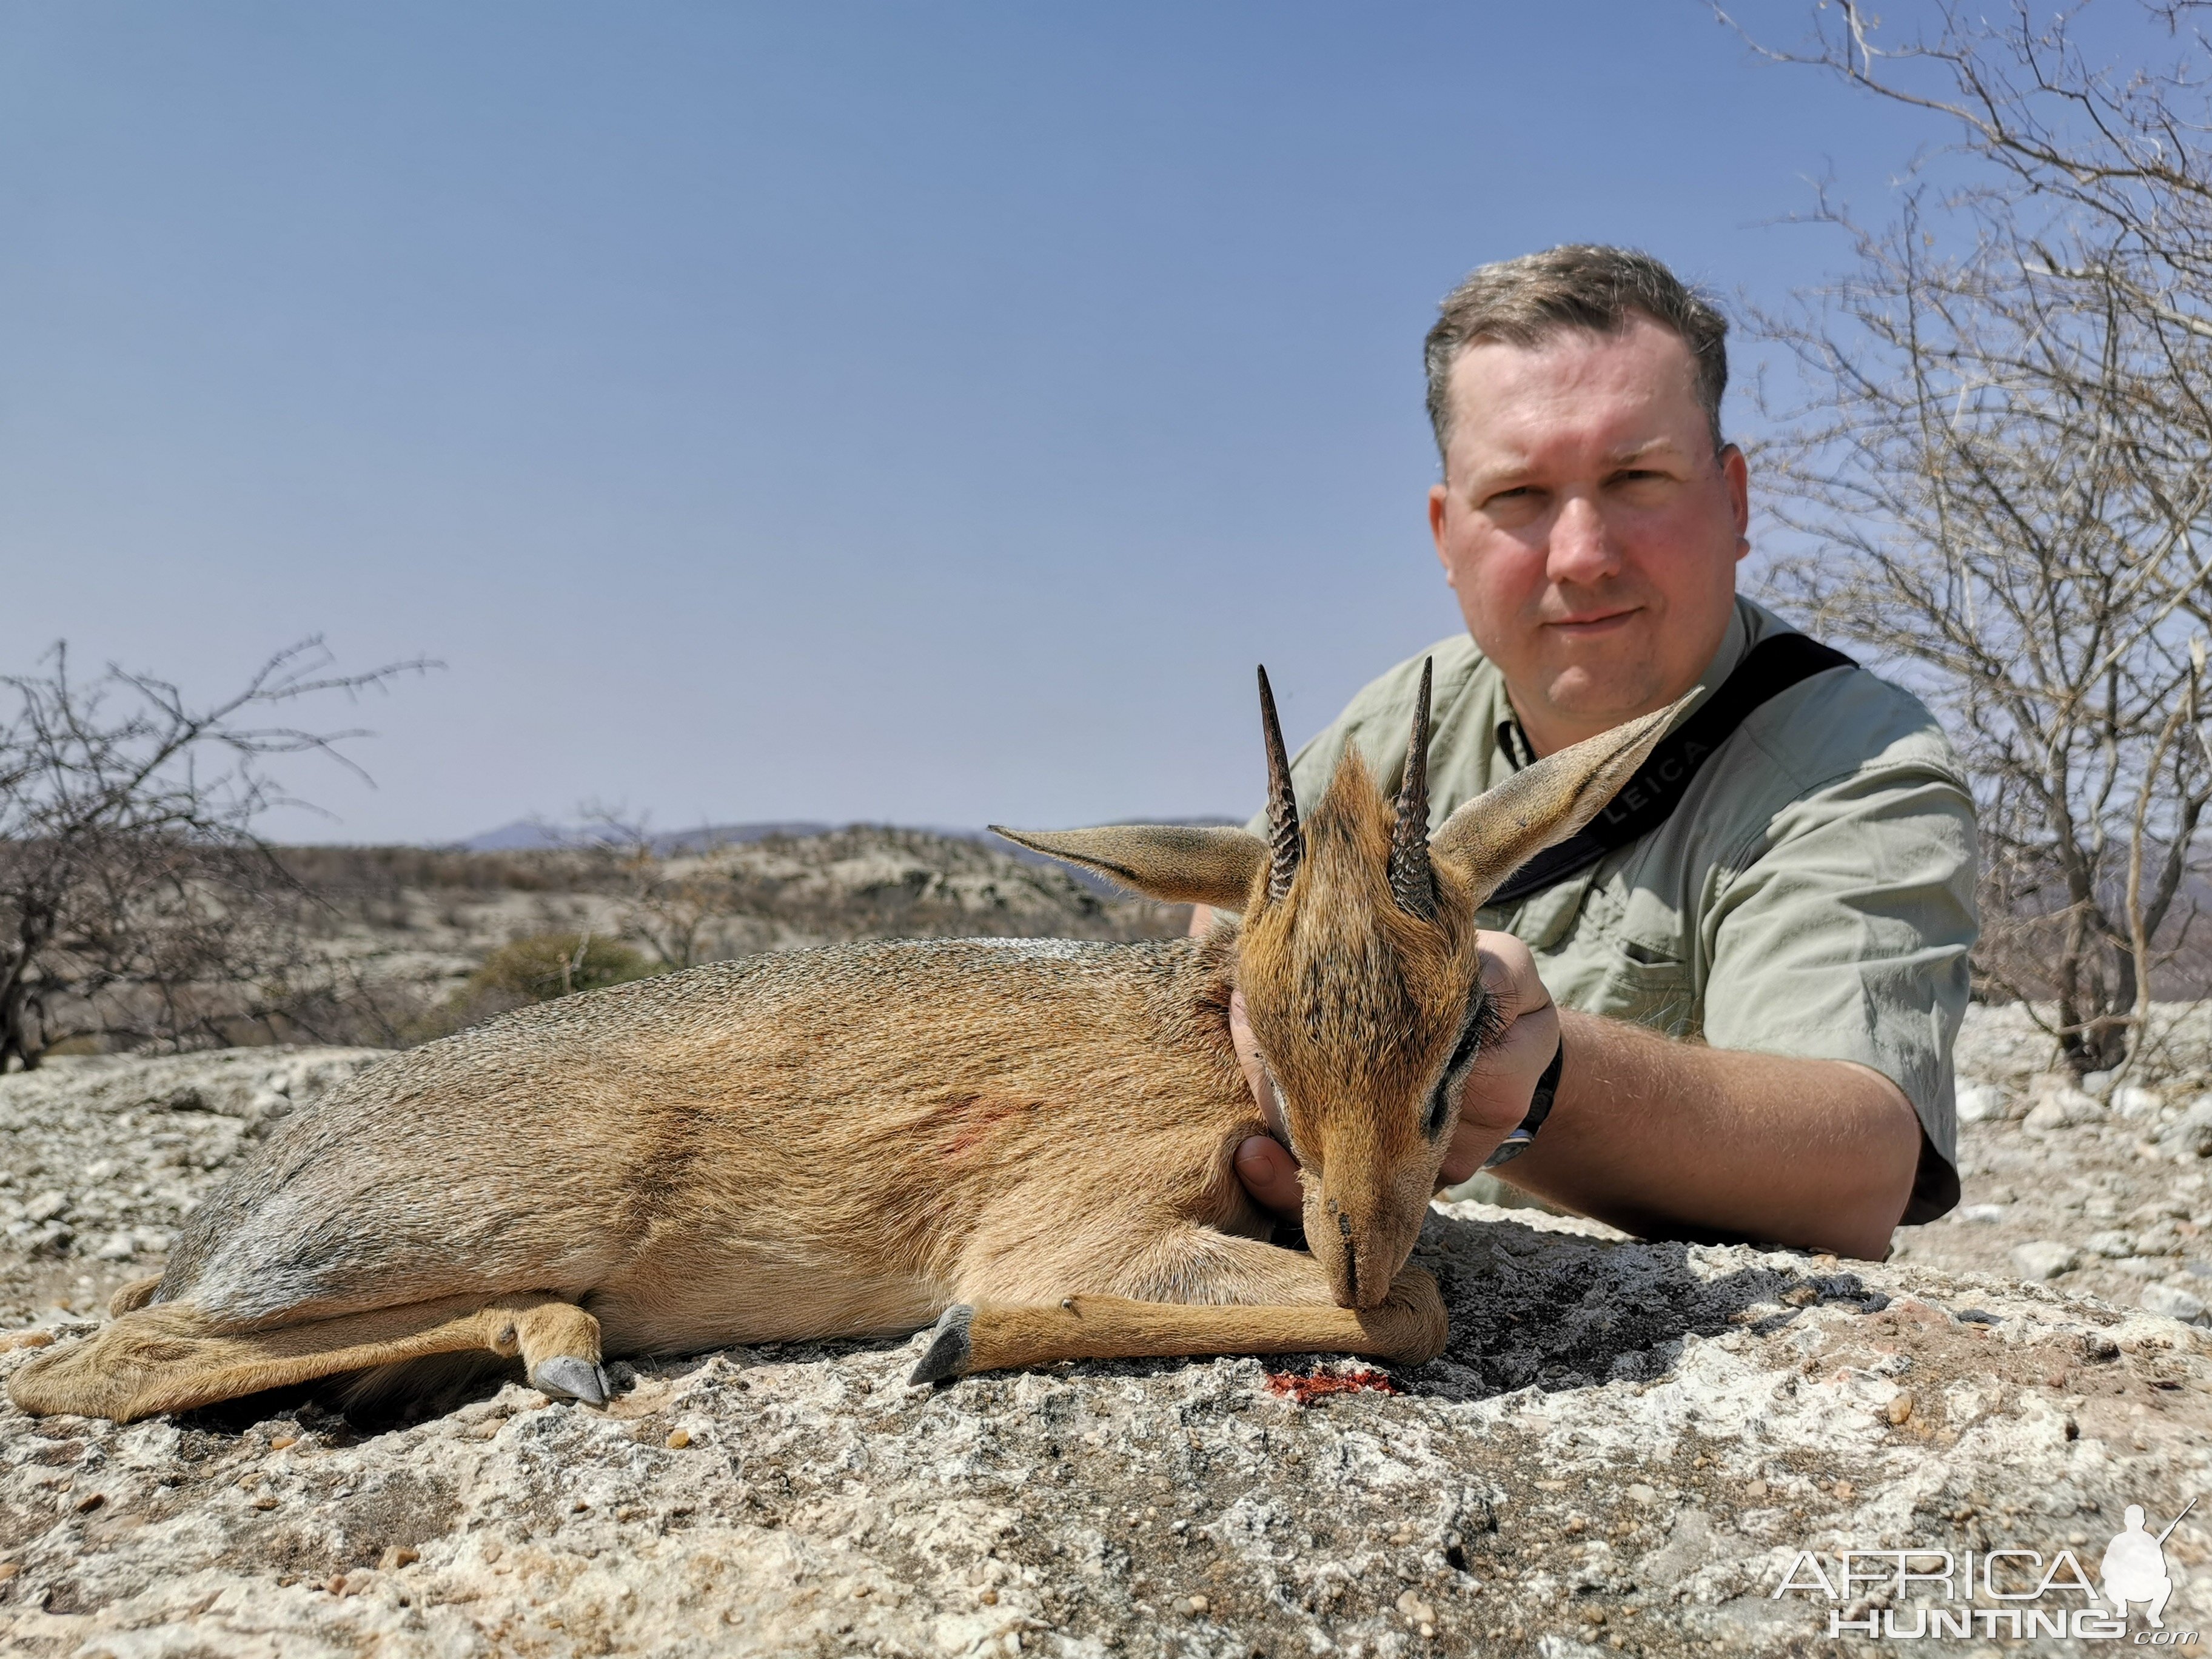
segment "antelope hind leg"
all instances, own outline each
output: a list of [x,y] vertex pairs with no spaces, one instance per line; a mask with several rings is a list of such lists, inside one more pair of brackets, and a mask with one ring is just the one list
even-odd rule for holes
[[519,1346],[531,1385],[550,1396],[573,1398],[590,1406],[605,1406],[611,1392],[601,1360],[601,1329],[595,1317],[572,1303],[548,1298],[514,1314],[510,1337]]
[[1407,1267],[1395,1276],[1389,1298],[1373,1310],[1345,1309],[1328,1303],[1185,1304],[1091,1295],[1069,1297],[1059,1304],[962,1304],[946,1310],[909,1382],[921,1385],[991,1370],[1025,1368],[1065,1359],[1327,1352],[1357,1353],[1404,1364],[1424,1364],[1443,1351],[1449,1321],[1434,1279],[1422,1269]]
[[42,1354],[11,1377],[8,1391],[16,1405],[33,1416],[64,1413],[127,1421],[344,1373],[473,1349],[524,1358],[536,1387],[603,1403],[597,1322],[573,1304],[535,1294],[501,1297],[488,1304],[477,1297],[448,1297],[252,1332],[227,1332],[187,1303],[149,1304],[125,1314],[86,1341]]
[[135,1280],[118,1289],[111,1297],[108,1305],[109,1315],[117,1317],[146,1305],[161,1282],[161,1275],[156,1274]]

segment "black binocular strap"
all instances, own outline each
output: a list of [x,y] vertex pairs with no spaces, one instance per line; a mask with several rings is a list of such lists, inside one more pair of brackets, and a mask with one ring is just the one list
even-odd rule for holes
[[1754,709],[1790,687],[1831,668],[1856,666],[1854,659],[1802,634],[1784,632],[1753,645],[1731,674],[1680,727],[1666,736],[1603,810],[1583,830],[1527,861],[1492,895],[1485,908],[1510,906],[1557,884],[1659,826],[1674,811],[1703,763]]

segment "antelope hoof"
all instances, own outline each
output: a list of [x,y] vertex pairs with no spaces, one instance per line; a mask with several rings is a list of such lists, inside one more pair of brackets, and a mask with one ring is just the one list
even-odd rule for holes
[[921,1386],[949,1380],[964,1374],[971,1352],[969,1328],[975,1310],[970,1305],[963,1304],[948,1308],[933,1328],[931,1343],[908,1379],[910,1386]]
[[542,1361],[530,1370],[530,1385],[552,1398],[572,1398],[591,1407],[605,1407],[611,1393],[602,1368],[583,1358],[569,1355],[556,1355]]

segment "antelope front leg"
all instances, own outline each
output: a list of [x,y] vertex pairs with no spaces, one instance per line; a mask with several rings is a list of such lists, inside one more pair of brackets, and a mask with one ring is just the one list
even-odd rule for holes
[[1357,1353],[1404,1364],[1422,1364],[1441,1353],[1448,1334],[1448,1316],[1432,1278],[1412,1267],[1400,1271],[1384,1303],[1372,1309],[1345,1309],[1333,1304],[1326,1273],[1311,1258],[1253,1241],[1212,1235],[1158,1287],[1198,1300],[1151,1300],[1110,1294],[1073,1294],[1056,1304],[977,1302],[959,1304],[943,1315],[910,1382],[923,1384],[990,1370],[1024,1368],[1064,1359],[1330,1352]]

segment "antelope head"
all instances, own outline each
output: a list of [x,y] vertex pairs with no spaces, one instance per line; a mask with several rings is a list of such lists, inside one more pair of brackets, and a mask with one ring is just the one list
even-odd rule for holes
[[1269,778],[1267,837],[1234,829],[1122,826],[1050,833],[996,831],[1030,848],[1091,869],[1155,898],[1243,911],[1235,972],[1301,1168],[1306,1237],[1344,1307],[1378,1305],[1413,1247],[1456,1122],[1459,1088],[1494,1022],[1478,972],[1476,911],[1528,858],[1580,830],[1634,773],[1682,705],[1678,703],[1544,758],[1456,811],[1431,836],[1426,777],[1431,674],[1425,664],[1402,785],[1394,800],[1383,795],[1356,750],[1347,747],[1322,799],[1302,814],[1265,669],[1258,678]]

